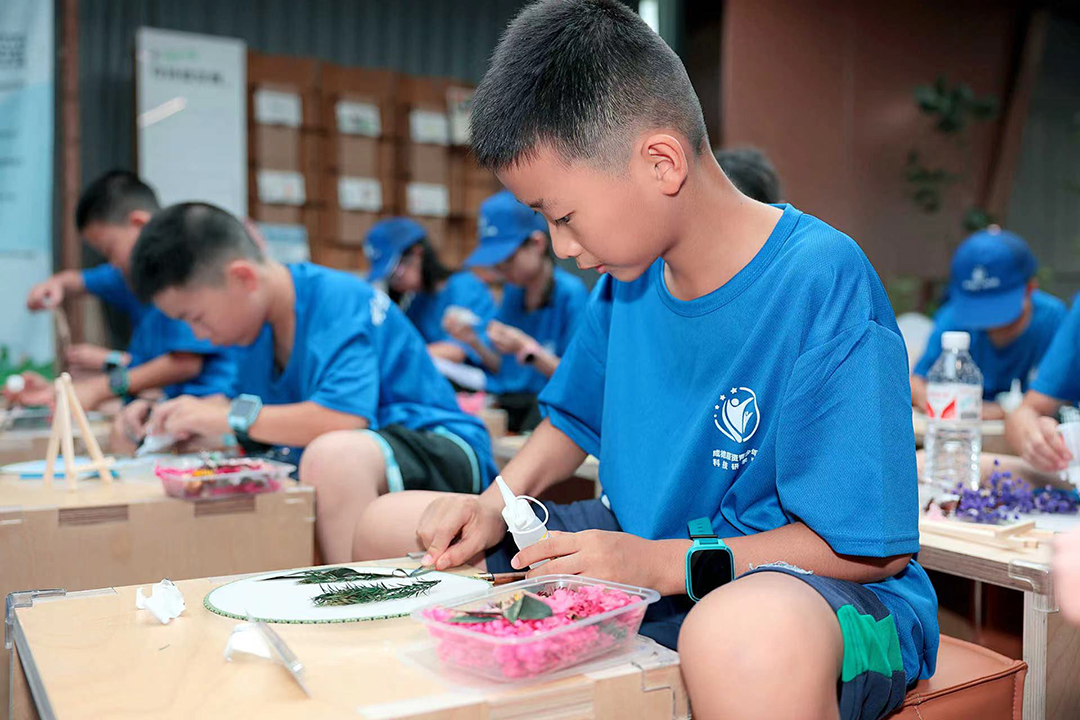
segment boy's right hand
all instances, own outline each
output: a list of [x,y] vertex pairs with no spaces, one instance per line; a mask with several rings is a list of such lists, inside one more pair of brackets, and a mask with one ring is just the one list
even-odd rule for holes
[[121,430],[126,438],[137,445],[146,437],[145,426],[154,404],[149,400],[142,398],[138,398],[125,405],[119,414],[119,422]]
[[483,496],[452,494],[432,501],[423,513],[418,524],[417,536],[428,551],[421,564],[443,570],[462,565],[478,554],[500,542],[507,532],[507,527],[501,515],[501,508],[485,502]]
[[12,404],[26,406],[51,406],[55,400],[54,384],[43,376],[35,372],[28,371],[21,374],[23,381],[22,387],[18,392],[14,392],[5,386],[2,392],[5,399]]
[[1055,472],[1067,468],[1072,458],[1058,429],[1058,423],[1052,417],[1040,416],[1026,423],[1021,432],[1021,456],[1036,469],[1046,472]]
[[27,309],[34,311],[50,309],[62,303],[64,298],[64,287],[58,278],[54,277],[32,287],[27,297]]

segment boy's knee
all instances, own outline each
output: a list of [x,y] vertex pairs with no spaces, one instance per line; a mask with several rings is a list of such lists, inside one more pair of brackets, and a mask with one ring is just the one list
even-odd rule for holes
[[381,469],[384,463],[381,450],[377,443],[366,434],[358,431],[345,430],[327,433],[316,438],[306,447],[300,460],[299,475],[301,482],[311,485],[323,485],[339,481],[346,477],[354,478],[367,472],[376,465]]

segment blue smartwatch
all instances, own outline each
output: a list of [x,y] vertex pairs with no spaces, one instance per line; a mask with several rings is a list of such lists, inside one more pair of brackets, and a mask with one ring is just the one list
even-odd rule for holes
[[228,415],[228,424],[241,442],[249,440],[248,431],[257,418],[263,404],[261,398],[255,395],[242,394],[231,402]]
[[715,533],[709,518],[705,517],[688,522],[688,530],[693,543],[686,555],[686,591],[691,600],[697,602],[711,591],[733,580],[735,576],[735,567],[733,553]]

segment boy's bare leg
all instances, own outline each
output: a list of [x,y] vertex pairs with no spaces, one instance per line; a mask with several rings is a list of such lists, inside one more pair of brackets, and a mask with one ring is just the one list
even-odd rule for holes
[[690,611],[681,629],[678,645],[683,675],[687,685],[694,717],[707,719],[734,718],[749,720],[795,719],[806,720],[835,720],[839,716],[837,686],[843,658],[843,642],[838,620],[828,602],[809,585],[790,575],[767,571],[742,578],[710,593]]
[[388,491],[385,462],[380,445],[372,438],[362,431],[336,431],[320,436],[307,446],[301,459],[299,475],[302,483],[316,487],[316,536],[323,561],[329,564],[348,562],[352,559],[353,534],[358,520],[367,506]]
[[[410,551],[425,550],[417,535],[417,529],[421,515],[432,501],[448,494],[432,491],[406,491],[382,496],[367,506],[356,525],[353,537],[352,554],[354,560],[370,560],[404,556]],[[467,563],[486,570],[483,552]]]

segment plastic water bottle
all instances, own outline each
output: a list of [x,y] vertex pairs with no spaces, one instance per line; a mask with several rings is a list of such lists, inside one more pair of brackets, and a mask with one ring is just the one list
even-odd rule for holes
[[941,491],[952,494],[959,482],[976,489],[980,480],[979,456],[981,451],[981,420],[983,385],[983,375],[969,354],[970,336],[967,332],[945,332],[942,336],[942,353],[929,371],[926,408],[927,426],[924,445],[926,458],[925,469],[926,479]]

